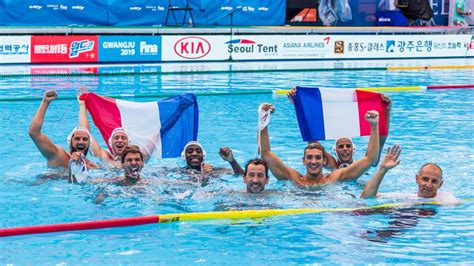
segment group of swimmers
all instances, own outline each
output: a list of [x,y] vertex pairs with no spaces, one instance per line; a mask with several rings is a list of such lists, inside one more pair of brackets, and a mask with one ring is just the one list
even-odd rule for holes
[[[364,118],[370,125],[370,137],[365,155],[357,160],[352,159],[356,147],[350,138],[341,138],[337,140],[334,149],[337,158],[333,157],[319,142],[310,142],[304,150],[302,160],[306,170],[304,174],[286,165],[270,148],[268,125],[259,131],[260,147],[261,158],[250,159],[243,169],[234,157],[231,149],[227,147],[220,148],[219,153],[222,159],[228,162],[233,169],[216,168],[205,162],[206,153],[202,145],[196,141],[191,141],[185,145],[181,155],[186,164],[185,170],[194,175],[200,176],[199,180],[204,181],[211,177],[227,173],[233,173],[242,176],[248,193],[262,193],[269,181],[269,171],[279,180],[291,180],[297,185],[303,187],[310,187],[345,181],[355,180],[365,173],[371,166],[377,165],[386,136],[379,136],[378,124],[380,119],[377,111],[367,111]],[[93,156],[100,158],[107,167],[121,168],[124,176],[96,181],[99,182],[111,182],[121,185],[128,186],[147,183],[141,177],[140,173],[146,161],[150,158],[150,154],[145,153],[137,146],[131,144],[126,131],[122,128],[114,129],[108,141],[112,153],[103,149],[91,135],[85,103],[78,97],[79,105],[79,126],[73,129],[68,138],[69,152],[54,143],[41,131],[48,105],[57,98],[57,93],[53,91],[46,91],[40,105],[30,125],[29,134],[35,144],[41,153],[47,160],[48,167],[55,167],[70,169],[72,164],[82,165],[85,169],[92,169],[100,167],[86,157],[90,149]],[[416,197],[423,198],[429,198],[440,202],[457,203],[456,199],[450,194],[437,192],[444,182],[441,168],[436,163],[426,163],[419,169],[416,179],[418,190]],[[378,191],[379,186],[387,172],[398,165],[401,148],[397,145],[389,147],[376,172],[367,183],[360,197],[367,198],[382,196]],[[391,101],[389,97],[383,95],[382,100],[386,103],[385,116],[390,120]],[[272,104],[264,103],[260,107],[264,111],[272,113],[276,110]],[[287,94],[291,102],[297,92],[294,88]],[[323,173],[323,168],[329,169],[331,173]]]

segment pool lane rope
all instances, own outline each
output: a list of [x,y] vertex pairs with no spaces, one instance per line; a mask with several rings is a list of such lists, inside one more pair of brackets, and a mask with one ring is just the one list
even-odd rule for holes
[[[190,221],[219,220],[229,220],[254,219],[286,215],[293,215],[314,213],[347,212],[359,212],[368,210],[398,208],[425,205],[441,205],[441,202],[428,202],[408,203],[390,203],[372,206],[348,208],[330,208],[308,209],[277,209],[255,210],[226,211],[220,212],[206,212],[180,213],[146,216],[103,220],[75,222],[67,223],[5,228],[0,228],[0,237],[35,234],[60,232],[69,231],[88,230],[121,227],[135,226],[148,224],[177,222]],[[474,197],[461,200],[463,202],[469,202],[474,201]]]
[[[252,95],[267,94],[271,94],[274,92],[270,89],[264,90],[249,90],[251,89],[243,91],[223,92],[191,92],[198,96],[221,96],[244,95]],[[142,98],[162,98],[175,96],[180,93],[145,93],[141,94],[128,94],[106,95],[102,95],[105,97],[119,99]],[[16,102],[37,101],[41,101],[43,97],[42,95],[40,96],[27,96],[5,97],[0,97],[0,102]],[[60,96],[54,101],[61,100],[77,100],[77,96],[71,96]]]
[[474,89],[474,84],[452,84],[448,85],[433,85],[427,86],[428,91],[429,90],[440,89]]
[[[418,86],[381,87],[375,87],[355,88],[353,89],[376,92],[393,92],[416,91],[421,91],[439,89],[465,89],[474,88],[474,84],[452,84],[450,85],[440,85]],[[198,96],[221,96],[244,95],[275,94],[276,95],[286,95],[289,90],[283,89],[276,90],[266,89],[262,90],[257,90],[234,91],[230,92],[195,92],[194,94]],[[140,98],[160,98],[176,96],[176,93],[155,93],[133,94],[128,94],[111,95],[103,95],[106,97],[119,99]],[[14,97],[0,97],[0,102],[14,102],[41,101],[43,96],[16,96]],[[76,100],[77,96],[59,96],[56,100]]]
[[[439,89],[474,89],[474,84],[451,84],[447,85],[440,85],[418,86],[409,86],[387,87],[367,87],[355,88],[353,89],[373,92],[396,92],[417,91],[421,91]],[[273,93],[277,95],[285,95],[290,91],[285,89],[281,89],[279,90],[274,90]]]
[[413,70],[417,71],[421,70],[444,69],[470,69],[474,68],[474,65],[446,65],[430,66],[392,66],[370,67],[366,67],[352,68],[348,67],[324,68],[313,68],[291,69],[226,69],[187,71],[140,71],[120,72],[119,68],[117,72],[84,72],[62,73],[58,71],[57,73],[6,73],[4,72],[0,73],[0,78],[23,77],[60,77],[83,76],[131,76],[154,75],[183,75],[206,74],[217,74],[240,73],[254,73],[277,72],[314,72],[337,71],[400,71]]

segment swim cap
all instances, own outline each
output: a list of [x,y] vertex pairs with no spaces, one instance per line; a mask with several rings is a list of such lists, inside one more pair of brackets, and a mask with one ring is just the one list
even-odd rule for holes
[[353,155],[355,154],[356,150],[356,146],[352,139],[353,138],[347,137],[343,137],[338,139],[337,139],[333,147],[333,150],[336,155],[338,158],[339,159],[340,159],[339,156],[336,151],[336,148],[338,140],[343,139],[348,139],[351,143],[353,147]]
[[73,136],[76,131],[82,131],[87,133],[89,138],[90,144],[92,141],[91,135],[88,129],[82,126],[78,126],[74,128],[68,136],[67,138],[67,142],[70,147],[71,145],[71,141]]
[[191,145],[195,145],[199,146],[202,150],[203,154],[203,160],[204,160],[206,156],[206,152],[203,147],[199,142],[195,141],[189,141],[185,146],[182,152],[181,151],[181,155],[182,159],[186,161],[185,154],[187,148]]
[[112,143],[114,135],[118,133],[123,133],[127,136],[129,144],[130,146],[130,139],[128,137],[128,133],[123,129],[125,128],[119,127],[117,128],[115,128],[112,132],[108,140],[109,147],[113,148],[112,147]]
[[356,149],[356,145],[353,141],[352,138],[348,137],[343,137],[338,139],[337,139],[334,145],[333,146],[333,151],[336,152],[336,146],[337,142],[341,139],[348,139],[351,143],[353,147],[353,150],[355,153]]

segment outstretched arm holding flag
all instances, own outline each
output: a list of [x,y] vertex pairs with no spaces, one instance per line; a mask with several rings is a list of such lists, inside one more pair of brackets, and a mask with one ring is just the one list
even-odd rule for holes
[[[304,140],[313,142],[317,140],[330,139],[336,139],[336,144],[334,147],[334,151],[337,157],[335,158],[326,152],[327,161],[327,165],[331,170],[346,167],[352,163],[355,150],[355,145],[350,137],[369,135],[370,131],[369,124],[364,120],[363,116],[367,110],[375,110],[379,112],[380,118],[379,130],[380,130],[379,146],[382,148],[387,137],[390,118],[391,99],[387,96],[383,94],[358,90],[346,89],[312,88],[300,87],[293,87],[287,95],[291,103],[295,103],[295,108],[301,133]],[[376,164],[380,155],[380,150],[369,152],[368,148],[365,154],[370,157],[376,156],[375,163]],[[372,137],[367,145],[370,146],[373,139]]]
[[[267,163],[272,174],[279,180],[290,180],[293,175],[297,176],[302,175],[295,170],[289,167],[287,167],[279,157],[271,151],[269,137],[268,126],[260,131],[260,142],[261,140],[260,152],[262,157]],[[273,113],[275,109],[272,104],[263,104],[262,107],[265,111],[269,110]]]

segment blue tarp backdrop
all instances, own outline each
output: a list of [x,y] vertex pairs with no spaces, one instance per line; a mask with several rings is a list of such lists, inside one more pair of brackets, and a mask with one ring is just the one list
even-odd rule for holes
[[[0,0],[0,25],[15,26],[145,26],[154,26],[165,25],[169,5],[186,7],[186,0],[133,0],[129,1],[119,0]],[[240,26],[264,26],[281,25],[285,24],[286,6],[286,0],[188,0],[191,8],[194,20],[191,24],[199,26],[226,26],[231,25]],[[352,15],[352,20],[337,23],[337,26],[375,26],[377,22],[377,11],[394,11],[393,0],[350,0]],[[449,6],[449,0],[431,0],[434,13],[434,21],[436,25],[447,25]],[[184,11],[177,11],[175,15],[178,24],[183,22]],[[170,25],[176,24],[172,16],[169,20]],[[185,20],[185,24],[190,25],[189,15]]]
[[[90,25],[99,26],[142,26],[165,25],[169,4],[182,7],[186,6],[186,0],[135,0],[131,1],[113,0],[101,1],[97,0],[0,0],[0,25],[15,26],[86,26]],[[217,25],[230,25],[232,20],[232,25],[283,25],[285,21],[286,0],[189,0],[189,4],[193,9],[194,25],[210,26]],[[183,21],[184,11],[176,11],[175,13],[178,24]],[[169,24],[175,24],[173,17],[169,18]],[[189,16],[185,20],[186,24],[191,23]]]

